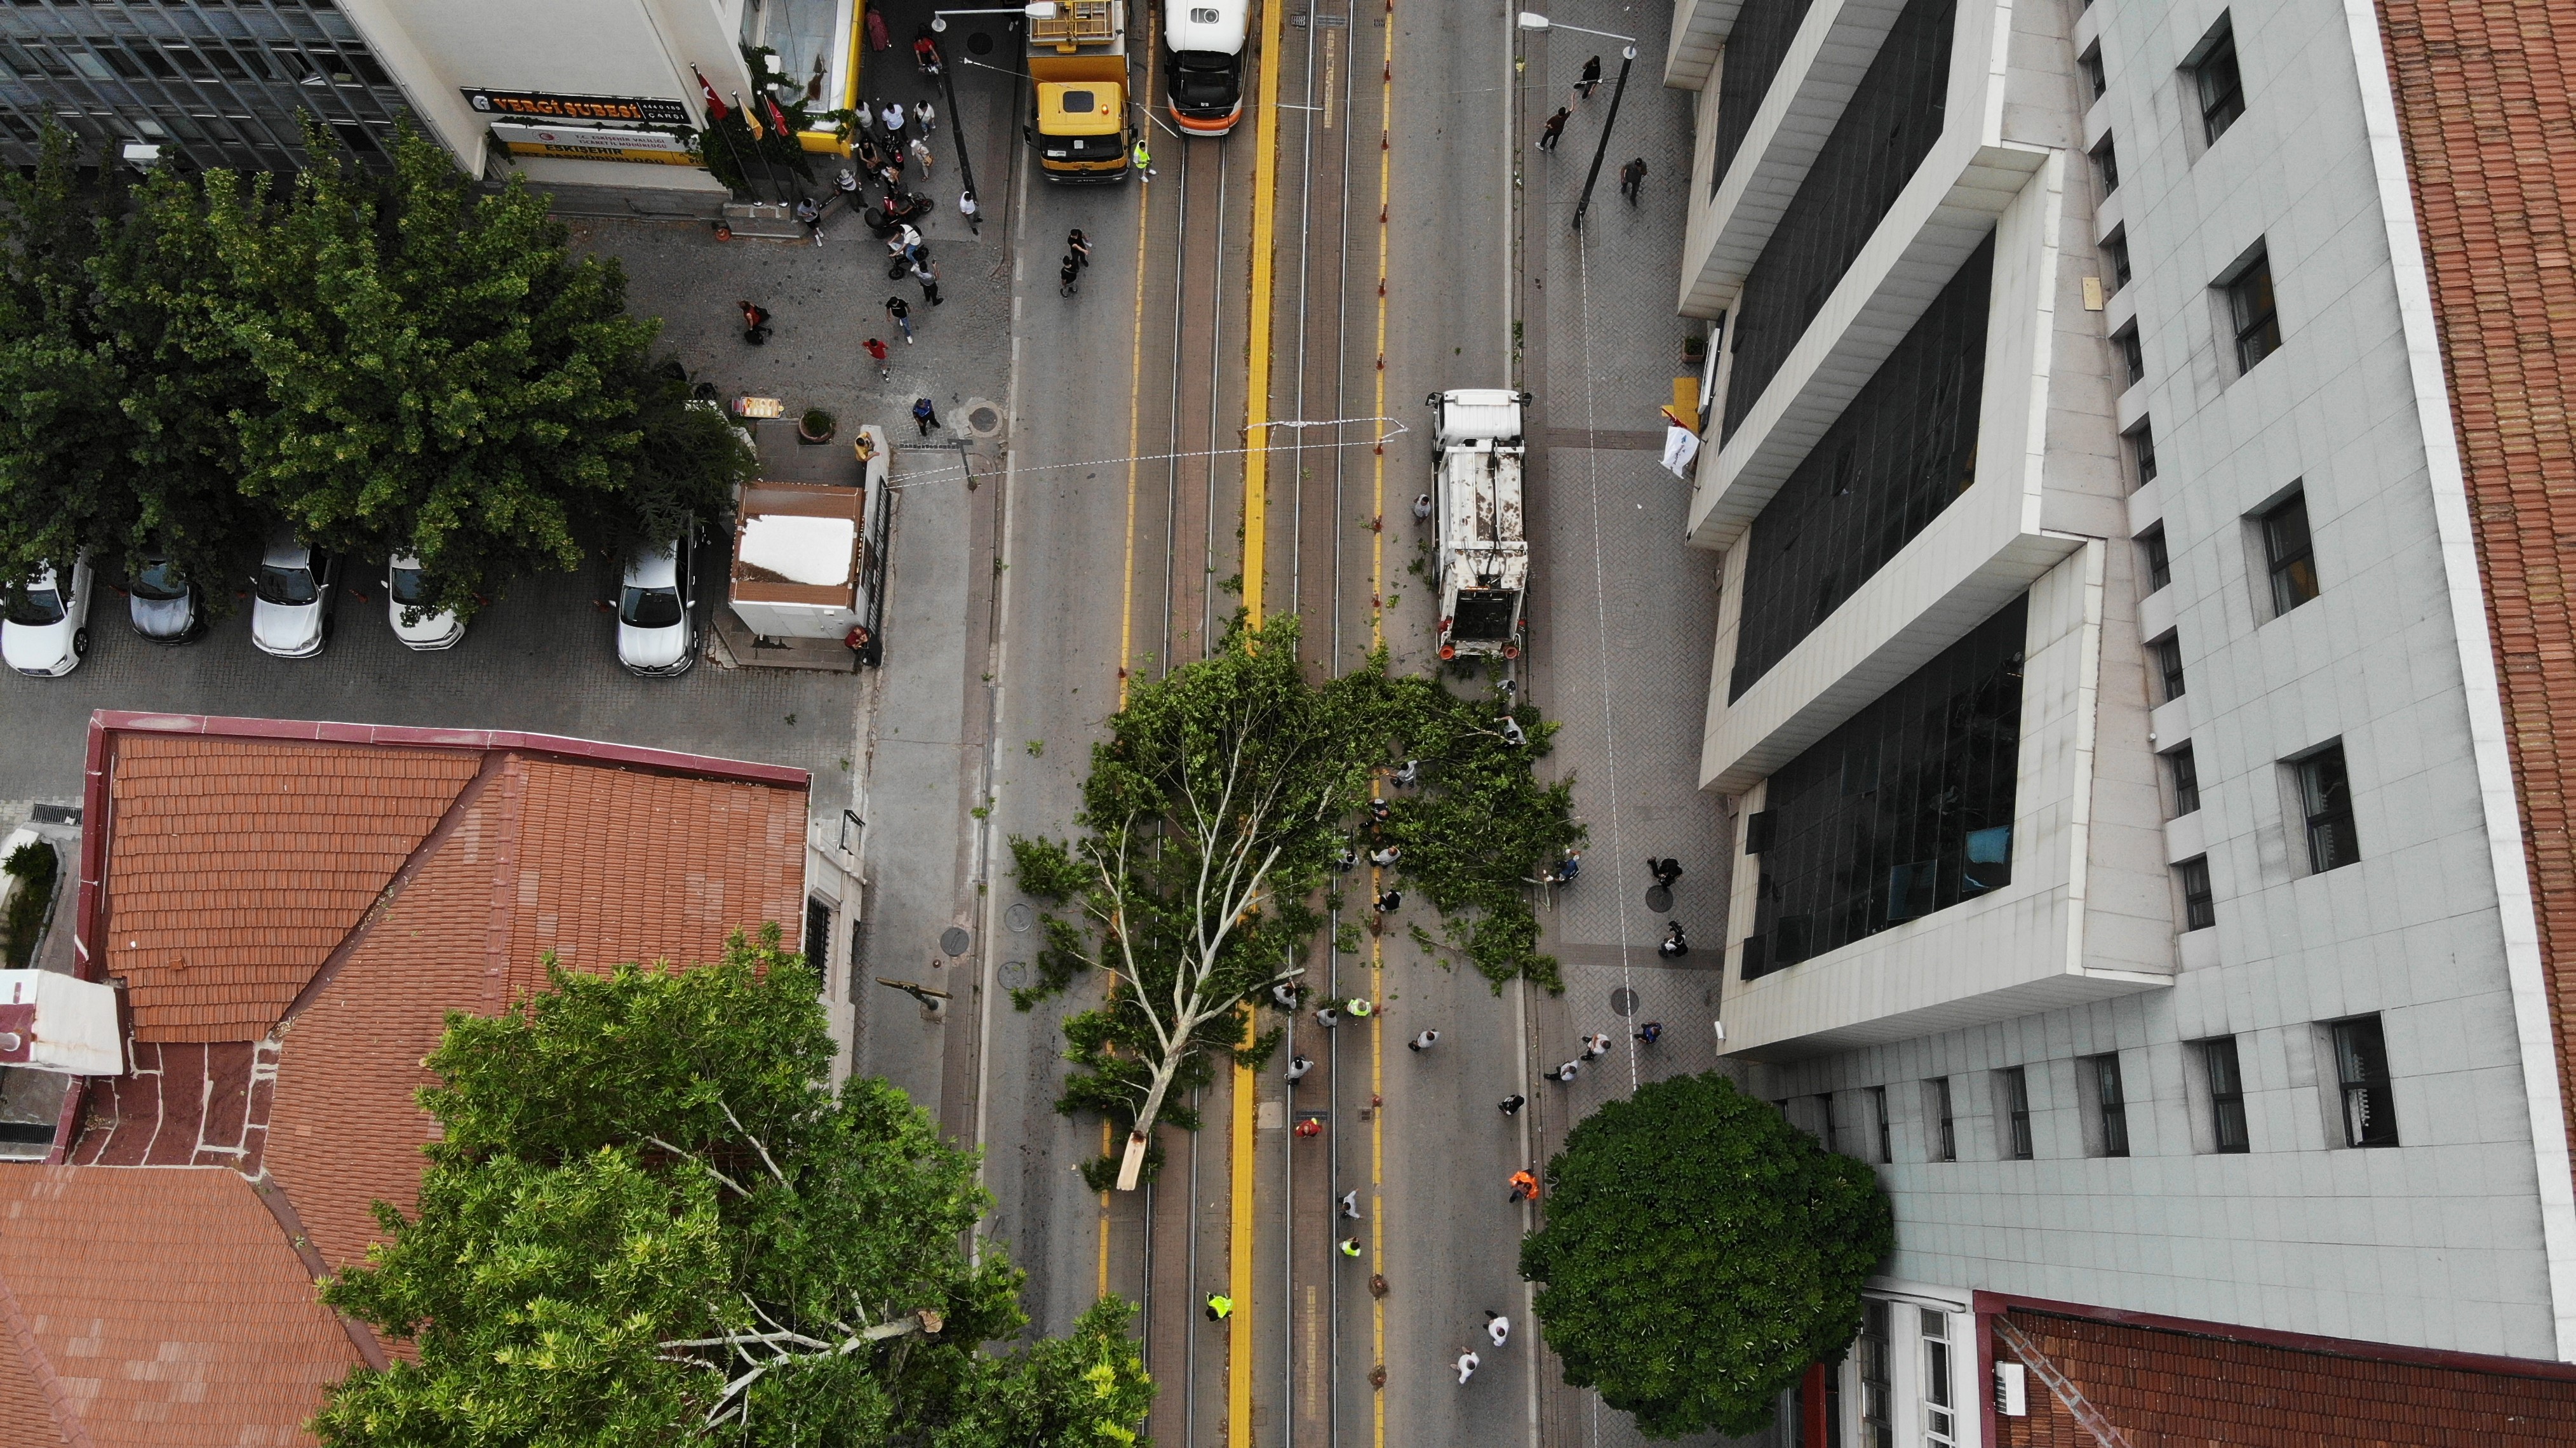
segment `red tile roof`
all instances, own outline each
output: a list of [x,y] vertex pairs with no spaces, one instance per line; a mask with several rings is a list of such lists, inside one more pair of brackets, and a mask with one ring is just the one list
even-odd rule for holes
[[361,1359],[336,1316],[317,1302],[304,1266],[249,1182],[231,1171],[181,1168],[109,1169],[27,1166],[0,1172],[0,1398],[12,1416],[0,1437],[10,1443],[88,1443],[100,1448],[199,1448],[310,1443],[301,1425],[318,1408],[321,1391]]

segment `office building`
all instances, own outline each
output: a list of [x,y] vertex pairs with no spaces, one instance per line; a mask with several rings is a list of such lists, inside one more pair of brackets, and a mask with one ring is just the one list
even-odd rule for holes
[[[2576,693],[2560,555],[2568,410],[2567,103],[2568,6],[2246,0],[1677,0],[1666,84],[1696,91],[1697,168],[1678,299],[1722,337],[1690,530],[1726,558],[1700,780],[1733,807],[1737,844],[1723,1001],[1727,1049],[1797,1121],[1878,1168],[1897,1208],[1898,1243],[1852,1353],[1794,1395],[1782,1441],[1890,1444],[2193,1441],[2419,1440],[2404,1413],[2562,1442],[2576,1424],[2576,1186],[2570,1170],[2562,1004],[2576,984],[2553,929],[2575,903],[2554,707]],[[2000,1375],[2025,1396],[2027,1417],[1992,1409]]]

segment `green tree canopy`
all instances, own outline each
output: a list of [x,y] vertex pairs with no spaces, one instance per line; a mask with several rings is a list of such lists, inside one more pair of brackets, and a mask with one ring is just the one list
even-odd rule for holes
[[308,142],[316,161],[281,199],[267,185],[216,172],[207,179],[210,227],[229,278],[226,322],[265,385],[267,409],[239,415],[244,492],[273,504],[304,537],[332,549],[372,544],[419,555],[434,605],[469,617],[499,580],[518,572],[581,566],[580,519],[622,491],[641,440],[631,379],[655,328],[625,314],[622,272],[612,264],[569,256],[566,230],[548,218],[548,201],[515,176],[498,194],[480,195],[433,142],[407,129],[395,143],[393,176],[381,179],[336,157],[318,135]]
[[1020,1272],[989,1244],[971,1261],[963,1244],[991,1203],[976,1181],[974,1157],[944,1144],[932,1122],[882,1079],[852,1079],[836,1097],[825,1084],[831,1049],[815,976],[769,926],[755,942],[735,935],[722,962],[691,969],[625,966],[602,978],[551,969],[549,988],[494,1019],[452,1014],[422,1099],[446,1132],[428,1151],[417,1218],[377,1206],[390,1240],[326,1287],[325,1299],[414,1349],[385,1372],[360,1367],[334,1387],[313,1429],[332,1448],[585,1444],[923,1445],[939,1448],[1132,1444],[1151,1397],[1123,1301],[1104,1299],[1066,1337],[998,1357],[982,1347],[1021,1334]]
[[1741,1437],[1768,1423],[1778,1398],[1811,1364],[1833,1358],[1855,1339],[1861,1324],[1860,1288],[1894,1244],[1892,1209],[1869,1166],[1831,1152],[1720,1075],[1711,1073],[1652,1083],[1577,1123],[1547,1167],[1547,1224],[1522,1244],[1521,1275],[1545,1284],[1535,1297],[1535,1312],[1570,1384],[1596,1388],[1609,1405],[1631,1412],[1647,1437],[1668,1439],[1711,1429]]

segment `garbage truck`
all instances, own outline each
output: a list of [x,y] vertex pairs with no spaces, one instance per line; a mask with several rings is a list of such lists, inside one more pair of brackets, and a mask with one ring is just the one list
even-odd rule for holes
[[1524,416],[1530,394],[1501,389],[1453,389],[1428,396],[1433,415],[1434,473],[1440,658],[1484,655],[1518,658],[1530,559],[1524,508]]

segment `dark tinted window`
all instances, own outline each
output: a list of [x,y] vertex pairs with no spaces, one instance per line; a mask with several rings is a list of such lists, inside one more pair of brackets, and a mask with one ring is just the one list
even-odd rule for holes
[[2201,1049],[2212,1103],[2212,1128],[2216,1151],[2224,1153],[2242,1153],[2251,1149],[2236,1038],[2223,1037],[2204,1042]]
[[2196,812],[2201,806],[2193,748],[2187,744],[2164,756],[2172,791],[2173,813],[2176,817]]
[[1721,185],[1809,8],[1810,0],[1746,0],[1727,35],[1715,126],[1711,194]]
[[2024,1067],[2012,1067],[2001,1072],[2005,1125],[2005,1155],[2012,1159],[2033,1159],[2034,1153],[2027,1080]]
[[396,567],[389,569],[388,580],[393,603],[409,606],[426,604],[429,600],[422,571],[416,568]]
[[272,604],[287,605],[307,605],[318,600],[318,588],[313,572],[307,567],[285,568],[262,565],[258,574],[256,588],[258,599]]
[[128,588],[132,594],[147,601],[173,601],[186,596],[189,586],[173,564],[166,560],[152,560],[129,579]]
[[2248,371],[2281,346],[2281,337],[2267,255],[2259,254],[2225,286],[2234,328],[2236,354],[2240,371]]
[[2162,690],[2162,703],[2183,697],[2186,691],[2186,680],[2177,636],[2168,636],[2149,645],[2149,652],[2157,670]]
[[2137,487],[2142,487],[2155,480],[2158,475],[2158,466],[2151,426],[2143,421],[2125,435]]
[[2261,522],[2275,615],[2287,613],[2318,595],[2320,587],[2314,562],[2312,541],[2303,493],[2295,495],[2262,515]]
[[2130,1153],[2125,1096],[2120,1061],[2116,1053],[2091,1057],[2084,1063],[2092,1073],[2102,1155],[2126,1158]]
[[621,591],[620,620],[630,626],[642,628],[660,628],[674,626],[681,622],[683,611],[677,588],[639,588],[630,586]]
[[2221,137],[2244,110],[2241,74],[2229,20],[2222,19],[2216,32],[2207,43],[2202,58],[2193,70],[2206,141],[2213,143]]
[[30,627],[46,626],[62,622],[68,615],[62,595],[56,590],[48,588],[39,590],[23,590],[12,595],[8,601],[6,613],[7,622]]
[[2331,1029],[2348,1147],[2397,1146],[2399,1142],[2381,1019],[2375,1015],[2336,1022]]
[[2149,593],[2159,590],[2170,585],[2170,562],[2165,531],[2161,525],[2155,525],[2137,536],[2145,567]]
[[2214,899],[2209,868],[2205,857],[2196,857],[2175,866],[2176,875],[2184,899],[2185,931],[2191,931],[2214,927]]
[[2321,873],[2353,863],[2360,859],[2348,776],[2343,749],[2338,742],[2301,760],[2296,766],[2312,870]]

